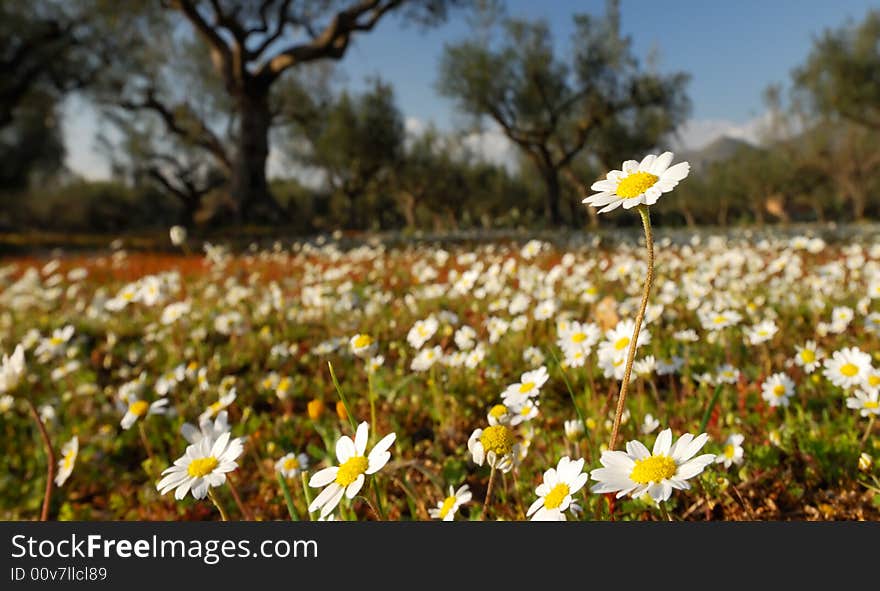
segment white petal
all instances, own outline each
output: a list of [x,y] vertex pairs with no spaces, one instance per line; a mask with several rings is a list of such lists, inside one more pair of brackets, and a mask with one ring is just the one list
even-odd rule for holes
[[671,167],[666,170],[661,177],[662,180],[680,181],[688,176],[690,169],[690,165],[686,162],[682,162]]
[[324,486],[335,480],[338,472],[338,467],[329,467],[319,471],[312,475],[308,483],[310,487],[316,488]]
[[667,169],[671,163],[673,158],[673,153],[668,151],[658,156],[654,162],[651,168],[648,172],[657,176],[661,176]]
[[363,473],[357,477],[356,480],[347,487],[346,486],[345,494],[347,498],[352,499],[356,496],[361,489],[365,481],[365,477]]
[[347,436],[343,436],[337,441],[336,448],[336,453],[337,459],[340,464],[343,464],[356,454],[356,448],[354,442]]
[[365,455],[366,446],[368,441],[368,432],[369,430],[368,423],[365,421],[360,423],[357,429],[354,442],[356,453],[358,455]]
[[660,433],[657,438],[653,447],[653,455],[668,455],[669,453],[672,441],[672,436],[671,429],[667,428]]

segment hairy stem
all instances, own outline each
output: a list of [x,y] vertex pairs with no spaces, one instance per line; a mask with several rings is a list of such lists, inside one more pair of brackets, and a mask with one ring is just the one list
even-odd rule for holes
[[613,452],[616,445],[621,418],[623,413],[635,355],[637,348],[637,341],[641,328],[654,279],[654,251],[653,238],[649,211],[647,206],[639,205],[638,210],[641,217],[645,233],[648,262],[643,294],[639,310],[636,316],[633,334],[630,344],[626,362],[624,374],[619,393],[618,401],[608,449]]
[[52,493],[52,488],[55,476],[56,458],[52,444],[48,433],[36,407],[34,405],[30,398],[26,398],[28,406],[37,425],[47,453],[47,480],[40,520],[43,521],[48,521],[49,511]]

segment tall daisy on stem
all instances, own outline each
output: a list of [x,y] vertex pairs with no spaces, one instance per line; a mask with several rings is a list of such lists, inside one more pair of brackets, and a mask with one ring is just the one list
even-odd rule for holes
[[633,334],[630,342],[608,449],[614,450],[623,413],[639,335],[647,306],[654,278],[654,248],[649,206],[655,204],[663,193],[671,192],[688,174],[690,169],[688,162],[672,165],[673,153],[667,151],[658,156],[653,154],[646,155],[641,162],[630,160],[623,163],[622,170],[614,170],[608,173],[605,180],[598,181],[590,187],[596,193],[584,199],[583,203],[600,208],[599,213],[609,212],[621,206],[625,209],[637,208],[642,221],[645,235],[648,263],[642,299],[635,320]]

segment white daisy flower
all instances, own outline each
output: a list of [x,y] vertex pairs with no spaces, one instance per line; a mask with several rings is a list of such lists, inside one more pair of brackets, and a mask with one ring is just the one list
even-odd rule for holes
[[414,349],[420,349],[436,332],[439,326],[437,319],[433,315],[426,319],[417,321],[410,330],[407,335],[407,341]]
[[833,353],[831,357],[825,360],[823,374],[836,386],[847,389],[861,386],[871,369],[871,358],[869,354],[863,352],[857,347],[847,347]]
[[188,446],[183,456],[175,461],[174,465],[161,472],[164,476],[157,484],[157,490],[163,495],[175,489],[175,499],[182,500],[190,491],[195,499],[201,499],[206,496],[210,487],[217,487],[225,483],[227,473],[236,469],[238,465],[236,459],[243,453],[243,445],[240,438],[233,439],[228,432],[222,434],[215,442],[205,437],[197,443]]
[[236,388],[232,388],[225,394],[221,395],[217,401],[211,404],[203,411],[199,417],[200,422],[213,418],[221,411],[225,409],[233,403],[237,397]]
[[58,461],[57,472],[54,481],[57,486],[62,486],[72,473],[79,450],[79,444],[78,437],[74,436],[72,439],[65,443],[60,450],[62,457]]
[[642,425],[640,429],[641,433],[646,435],[651,433],[658,428],[660,423],[658,419],[655,418],[649,413],[644,416]]
[[742,445],[744,438],[743,434],[730,434],[726,440],[722,449],[722,453],[716,456],[714,463],[723,464],[725,468],[729,468],[733,464],[739,465],[742,464],[744,451]]
[[0,393],[10,392],[16,388],[25,374],[24,349],[20,343],[16,347],[12,355],[10,356],[4,354],[0,368]]
[[432,519],[441,519],[444,521],[453,521],[456,513],[463,504],[470,502],[472,494],[469,490],[469,485],[465,484],[454,491],[452,486],[449,487],[449,495],[443,500],[438,502],[436,508],[429,509],[429,514]]
[[579,440],[585,431],[583,421],[578,419],[574,420],[568,420],[564,421],[564,431],[566,438],[570,441],[575,442]]
[[484,462],[493,467],[506,473],[513,467],[513,461],[519,454],[519,445],[515,441],[513,432],[506,424],[489,425],[486,429],[476,429],[468,439],[468,448],[472,455],[473,462],[481,466]]
[[349,340],[350,349],[354,355],[363,358],[371,357],[376,352],[377,345],[370,335],[366,334],[357,334]]
[[167,410],[168,398],[162,398],[151,403],[137,399],[132,399],[125,408],[126,412],[120,422],[120,426],[126,431],[139,419],[151,415],[166,414]]
[[567,456],[563,456],[559,461],[556,468],[550,468],[544,473],[542,482],[535,490],[539,498],[534,501],[525,514],[534,521],[565,521],[565,511],[574,507],[571,497],[585,485],[589,478],[588,474],[583,472],[584,460],[580,459],[573,461]]
[[583,203],[596,207],[603,207],[599,213],[611,211],[622,205],[627,210],[641,204],[653,205],[663,193],[672,191],[680,181],[687,177],[690,169],[688,162],[679,163],[670,167],[674,154],[667,151],[658,156],[651,154],[644,157],[641,163],[634,160],[629,160],[623,163],[622,170],[613,170],[607,174],[606,179],[592,184],[591,190],[599,192],[584,199]]
[[339,466],[332,466],[316,472],[309,480],[309,486],[314,488],[325,487],[308,508],[309,512],[321,510],[321,516],[326,517],[335,509],[344,495],[350,499],[354,498],[361,489],[365,481],[365,476],[378,472],[388,461],[391,455],[388,450],[396,438],[396,433],[389,433],[377,443],[369,454],[365,456],[368,440],[369,424],[362,421],[358,426],[354,440],[347,436],[343,436],[337,441],[335,453]]
[[860,416],[865,417],[872,416],[880,416],[880,391],[876,390],[869,392],[865,392],[861,390],[856,390],[852,396],[846,399],[846,404],[849,409],[859,410]]
[[309,457],[304,453],[297,454],[293,453],[288,453],[279,459],[275,465],[275,470],[279,472],[286,478],[290,479],[295,477],[308,468]]
[[213,421],[207,417],[199,421],[199,426],[197,427],[188,422],[181,425],[181,435],[191,444],[197,443],[204,438],[208,438],[212,441],[216,440],[222,434],[230,431],[230,426],[228,423],[228,412],[224,410],[219,412],[217,416]]
[[662,502],[670,497],[673,489],[684,490],[691,488],[687,480],[701,473],[715,458],[715,454],[704,454],[694,457],[708,441],[708,435],[704,433],[696,437],[688,433],[682,435],[674,445],[671,430],[667,428],[659,434],[651,452],[639,441],[627,442],[626,451],[604,451],[600,459],[603,467],[591,471],[591,478],[598,482],[590,488],[594,493],[616,493],[617,499],[627,495],[637,498],[647,494],[656,502]]
[[810,374],[818,368],[824,355],[824,351],[817,347],[816,341],[808,340],[802,345],[796,346],[796,355],[794,360],[795,364],[803,368],[806,373]]
[[788,406],[790,397],[794,395],[794,383],[785,373],[776,373],[767,378],[762,385],[762,397],[771,407],[784,406]]
[[516,383],[509,385],[501,395],[503,401],[509,406],[517,405],[521,403],[526,399],[536,397],[540,392],[540,388],[550,379],[545,365],[538,368],[538,369],[525,372],[521,375],[520,380]]

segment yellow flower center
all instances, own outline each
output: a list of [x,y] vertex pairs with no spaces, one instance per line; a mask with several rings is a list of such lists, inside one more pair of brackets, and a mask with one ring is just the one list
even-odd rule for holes
[[367,458],[363,456],[353,456],[341,465],[338,470],[336,478],[336,483],[344,487],[346,487],[352,483],[367,470],[369,464]]
[[880,402],[874,401],[866,401],[864,404],[864,408],[867,409],[875,409],[880,408]]
[[209,406],[209,410],[210,410],[212,415],[216,414],[221,410],[224,408],[223,403],[219,401],[218,401],[214,403],[213,403]]
[[735,454],[735,446],[732,444],[727,444],[724,448],[723,452],[725,457],[729,458],[733,458]]
[[840,373],[847,377],[851,377],[855,376],[858,372],[858,368],[855,364],[851,363],[846,363],[840,367]]
[[531,391],[535,386],[535,382],[527,382],[520,385],[519,392],[522,393],[527,393]]
[[52,346],[57,346],[63,343],[65,341],[59,337],[54,336],[50,338],[50,342]]
[[775,396],[780,397],[784,396],[784,395],[786,391],[785,386],[781,384],[778,384],[774,386],[772,391]]
[[503,456],[509,454],[512,450],[514,442],[512,432],[506,426],[500,425],[487,427],[480,436],[480,441],[486,452],[492,451],[499,456]]
[[133,414],[138,417],[144,416],[149,409],[149,405],[146,401],[139,400],[132,403],[129,407],[129,411]]
[[722,324],[726,322],[727,320],[726,316],[720,315],[716,316],[715,316],[713,320],[714,324]]
[[658,176],[645,172],[634,172],[619,182],[616,192],[617,195],[623,198],[635,198],[642,194],[651,187],[659,180]]
[[193,459],[187,470],[188,474],[194,478],[203,477],[212,472],[218,465],[218,460],[212,456],[202,458]]
[[571,336],[571,341],[574,343],[580,343],[586,340],[586,334],[582,332],[578,332],[580,333],[576,333]]
[[446,497],[439,512],[440,518],[445,518],[452,508],[457,500],[455,496]]
[[497,404],[490,409],[489,414],[492,418],[496,419],[500,419],[502,417],[506,414],[508,410],[506,406],[502,404]]
[[873,374],[868,377],[868,385],[872,387],[876,387],[876,386],[880,385],[880,374]]
[[76,452],[74,450],[70,450],[70,451],[66,453],[63,459],[63,465],[64,469],[68,469],[72,468],[74,460],[76,456]]
[[630,341],[630,337],[623,337],[616,341],[614,345],[616,350],[621,350],[625,348],[629,345]]
[[801,350],[800,356],[802,361],[807,364],[812,363],[815,361],[816,356],[814,351],[807,349]]
[[296,457],[292,457],[285,460],[283,464],[284,471],[289,471],[299,469],[300,465],[298,460]]
[[657,483],[674,476],[677,470],[676,462],[670,456],[662,455],[654,455],[647,458],[637,460],[630,475],[630,479],[634,482],[641,484]]
[[526,405],[521,409],[520,413],[522,416],[526,416],[530,414],[532,410],[532,406]]
[[558,483],[544,498],[544,507],[548,509],[553,509],[558,508],[569,493],[570,489],[568,485],[564,483]]
[[290,379],[286,377],[279,382],[277,389],[280,390],[285,391],[289,389],[290,385]]
[[363,334],[359,334],[353,341],[354,348],[359,349],[369,347],[372,343],[372,339],[369,335]]

